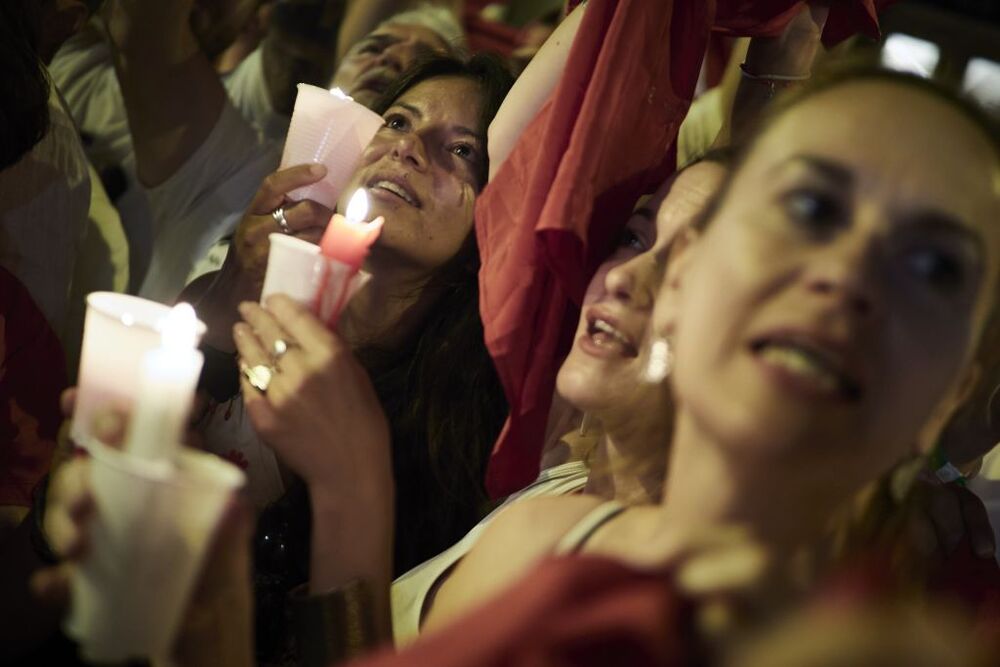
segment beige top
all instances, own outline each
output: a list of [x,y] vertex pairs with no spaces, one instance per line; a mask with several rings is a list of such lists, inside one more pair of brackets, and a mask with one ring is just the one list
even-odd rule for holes
[[418,637],[427,596],[437,582],[459,562],[473,547],[488,524],[502,511],[516,502],[532,497],[567,495],[581,491],[587,482],[588,470],[583,461],[572,461],[542,471],[533,483],[509,497],[498,507],[467,533],[464,538],[447,550],[412,569],[395,580],[391,588],[391,596],[394,638],[398,647]]

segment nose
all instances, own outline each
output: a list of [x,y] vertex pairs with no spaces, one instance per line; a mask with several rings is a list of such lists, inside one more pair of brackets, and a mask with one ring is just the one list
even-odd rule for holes
[[417,171],[424,171],[428,164],[423,142],[419,135],[414,132],[408,132],[398,138],[393,145],[392,152],[392,157],[406,164]]
[[870,239],[842,239],[841,241],[826,248],[810,264],[807,275],[806,286],[809,291],[824,298],[840,302],[853,314],[866,318],[873,315],[878,301],[878,259]]
[[652,253],[643,253],[610,269],[605,277],[605,286],[608,293],[612,298],[639,310],[644,310],[652,307],[654,290],[656,285],[656,277],[658,273],[657,263]]
[[411,49],[405,43],[394,43],[386,47],[380,54],[376,61],[377,65],[394,70],[396,74],[400,74],[412,64],[413,58],[410,53]]

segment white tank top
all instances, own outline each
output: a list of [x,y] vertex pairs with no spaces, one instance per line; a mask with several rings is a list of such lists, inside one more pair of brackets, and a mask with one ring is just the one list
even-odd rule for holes
[[535,482],[507,498],[505,502],[484,518],[457,543],[445,551],[417,566],[395,580],[391,588],[391,604],[393,620],[393,631],[396,645],[401,646],[416,638],[420,631],[420,622],[427,596],[438,580],[470,551],[487,525],[502,511],[516,502],[533,497],[567,495],[581,491],[587,482],[588,470],[583,461],[573,461],[550,468],[541,472]]

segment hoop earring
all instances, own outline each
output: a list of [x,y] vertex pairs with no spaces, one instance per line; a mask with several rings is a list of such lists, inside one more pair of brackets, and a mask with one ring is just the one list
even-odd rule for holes
[[645,378],[647,382],[654,383],[661,383],[672,373],[674,362],[674,357],[672,348],[669,339],[662,337],[654,340],[651,345],[649,357],[645,371]]

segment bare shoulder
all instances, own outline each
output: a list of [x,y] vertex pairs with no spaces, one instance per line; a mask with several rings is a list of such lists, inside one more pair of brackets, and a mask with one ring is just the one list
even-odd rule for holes
[[427,613],[425,629],[433,629],[487,600],[514,583],[540,559],[551,553],[566,532],[604,500],[598,497],[582,495],[534,498],[514,503],[500,512],[484,531],[481,537],[440,586]]

